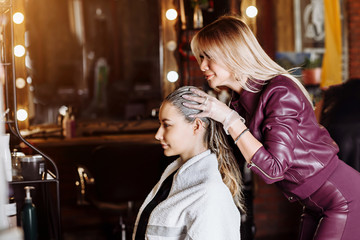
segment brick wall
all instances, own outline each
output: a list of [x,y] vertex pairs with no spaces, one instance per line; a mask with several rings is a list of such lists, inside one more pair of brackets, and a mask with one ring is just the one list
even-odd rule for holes
[[360,14],[359,16],[360,8],[360,0],[347,0],[345,5],[346,11],[347,24],[348,42],[349,64],[349,78],[360,78],[360,27],[359,29],[360,23]]

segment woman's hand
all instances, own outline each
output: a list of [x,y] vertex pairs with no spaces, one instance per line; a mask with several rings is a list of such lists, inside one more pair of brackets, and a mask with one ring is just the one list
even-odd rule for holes
[[196,109],[203,111],[198,114],[190,117],[208,117],[213,119],[223,124],[224,124],[226,118],[233,110],[231,109],[225,104],[214,97],[211,96],[200,90],[196,89],[192,89],[190,90],[199,96],[183,95],[182,97],[186,99],[192,101],[200,103],[198,104],[183,103],[185,104],[183,105],[189,108]]

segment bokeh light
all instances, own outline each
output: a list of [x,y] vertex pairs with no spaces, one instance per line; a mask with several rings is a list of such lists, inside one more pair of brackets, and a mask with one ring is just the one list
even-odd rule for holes
[[175,20],[177,17],[177,11],[174,9],[168,9],[166,12],[166,18],[169,20]]

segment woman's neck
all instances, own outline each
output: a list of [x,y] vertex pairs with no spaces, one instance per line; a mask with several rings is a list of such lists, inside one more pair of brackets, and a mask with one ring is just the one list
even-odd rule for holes
[[185,155],[184,154],[180,155],[180,156],[182,163],[184,163],[190,159],[196,156],[201,154],[207,150],[208,150],[208,148],[204,146],[201,147],[193,149],[193,151],[190,151],[192,152]]

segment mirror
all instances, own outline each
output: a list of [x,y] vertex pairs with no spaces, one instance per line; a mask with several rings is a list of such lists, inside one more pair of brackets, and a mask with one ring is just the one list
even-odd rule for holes
[[94,119],[111,120],[130,120],[151,117],[151,109],[159,106],[161,100],[160,69],[160,6],[158,1],[133,0],[100,1],[94,0],[51,0],[26,1],[25,10],[26,23],[25,32],[25,45],[27,45],[27,73],[32,82],[31,95],[34,111],[30,124],[56,123],[59,106],[72,106],[78,119],[90,120]]

